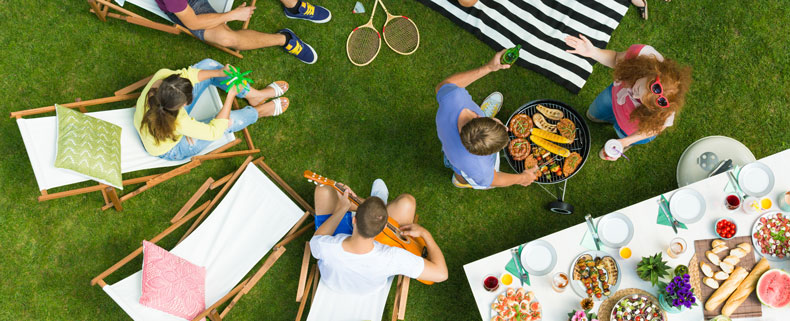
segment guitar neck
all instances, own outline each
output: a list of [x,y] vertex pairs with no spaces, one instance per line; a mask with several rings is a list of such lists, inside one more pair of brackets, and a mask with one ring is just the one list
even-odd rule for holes
[[[349,195],[349,199],[358,206],[362,203],[362,200],[356,196],[353,195]],[[341,193],[344,193],[346,189],[346,187],[338,183],[335,183],[333,186],[335,189]]]

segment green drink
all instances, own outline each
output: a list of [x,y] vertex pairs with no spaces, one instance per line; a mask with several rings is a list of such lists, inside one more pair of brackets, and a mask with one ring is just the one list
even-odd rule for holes
[[501,63],[504,64],[508,64],[508,65],[512,64],[518,59],[520,50],[521,49],[521,45],[520,44],[515,47],[509,49],[505,51],[501,58]]

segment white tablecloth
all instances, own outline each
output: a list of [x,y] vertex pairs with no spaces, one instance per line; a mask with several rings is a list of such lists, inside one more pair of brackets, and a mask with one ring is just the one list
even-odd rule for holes
[[[633,251],[632,257],[626,260],[620,258],[617,249],[602,247],[603,251],[607,252],[616,258],[621,268],[621,282],[618,289],[639,288],[656,295],[656,290],[647,281],[643,281],[636,275],[636,266],[642,257],[652,255],[665,249],[671,239],[675,237],[671,227],[656,224],[658,205],[657,196],[616,211],[625,214],[633,221],[635,228],[634,236],[628,245]],[[587,229],[586,223],[581,223],[541,238],[554,246],[557,253],[557,264],[551,273],[545,276],[530,276],[531,288],[543,305],[543,320],[552,321],[567,321],[567,314],[574,309],[580,309],[580,299],[569,286],[564,292],[558,293],[551,288],[551,275],[559,271],[568,272],[572,260],[580,253],[588,249],[580,245],[581,239]],[[712,226],[718,218],[726,216],[732,217],[737,223],[739,228],[736,237],[749,235],[756,216],[743,214],[740,210],[734,213],[725,213],[723,202],[724,194],[723,190],[727,182],[727,175],[718,175],[684,187],[696,189],[705,197],[707,205],[706,215],[699,222],[689,225],[689,229],[679,229],[679,236],[685,239],[690,249],[675,260],[663,255],[670,266],[688,263],[693,255],[693,241],[699,239],[708,239],[717,238]],[[464,265],[464,269],[479,311],[483,320],[490,320],[490,305],[497,294],[485,291],[482,285],[484,276],[491,274],[498,276],[505,272],[505,266],[511,258],[510,249],[506,250]],[[777,193],[790,190],[790,149],[759,160],[771,168],[776,178],[774,189],[768,196],[774,200],[772,211],[779,211],[775,201]],[[790,308],[774,309],[763,306],[763,317],[737,320],[759,320],[770,321],[789,320]],[[703,319],[702,304],[678,314],[669,314],[669,320],[691,320],[698,321]],[[790,260],[779,262],[771,262],[771,267],[790,270]],[[668,200],[674,191],[664,194]],[[517,278],[511,286],[518,286]],[[593,310],[597,311],[599,302]]]

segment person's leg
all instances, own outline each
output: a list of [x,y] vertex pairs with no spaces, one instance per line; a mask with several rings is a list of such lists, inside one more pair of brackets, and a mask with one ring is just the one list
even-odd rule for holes
[[400,225],[409,224],[413,222],[416,210],[416,199],[412,195],[408,194],[401,194],[394,200],[388,203],[387,208],[388,215],[396,221]]
[[177,161],[190,158],[197,155],[212,143],[211,141],[202,140],[194,139],[189,137],[183,136],[176,146],[174,146],[171,150],[164,154],[159,156],[161,158],[166,160]]
[[284,12],[287,18],[306,20],[316,23],[325,23],[331,20],[331,12],[327,9],[321,6],[317,6],[310,3],[305,0],[280,0],[284,7]]
[[616,123],[616,119],[613,111],[612,98],[612,85],[610,85],[598,95],[594,101],[589,106],[586,116],[593,122],[606,123]]
[[286,36],[280,33],[274,34],[264,33],[253,30],[233,30],[224,24],[210,29],[206,29],[204,33],[204,37],[206,41],[226,47],[241,50],[246,50],[270,47],[275,46],[284,46],[286,43]]
[[318,185],[314,192],[314,203],[316,215],[323,215],[332,214],[337,203],[338,199],[338,194],[333,187],[326,185]]

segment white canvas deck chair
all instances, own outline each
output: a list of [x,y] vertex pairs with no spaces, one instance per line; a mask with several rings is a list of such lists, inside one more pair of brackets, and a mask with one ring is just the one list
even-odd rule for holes
[[[158,6],[154,0],[114,0],[117,4],[111,2],[111,0],[86,0],[91,7],[90,11],[95,14],[102,22],[106,22],[109,17],[146,27],[174,34],[178,34],[183,32],[197,39],[189,30],[180,25],[173,23],[170,19]],[[166,20],[169,24],[160,23],[146,18],[122,7],[127,3],[131,3]],[[216,12],[224,13],[233,9],[234,0],[208,0]],[[243,58],[239,50],[230,49],[226,47],[211,43],[204,42],[238,58]],[[242,29],[248,29],[249,23],[249,19],[243,23]],[[252,0],[250,6],[255,6],[256,0]]]
[[[320,279],[317,264],[313,263],[308,274],[308,267],[311,257],[309,242],[306,242],[296,299],[300,304],[295,321],[301,321],[306,304],[309,298],[305,296],[309,290],[312,297],[311,305],[306,321],[356,321],[365,320],[378,321],[382,319],[387,300],[394,277],[390,278],[385,286],[377,292],[364,295],[356,295],[337,292],[326,286]],[[398,277],[391,321],[405,320],[405,314],[410,278],[400,275]]]
[[[141,92],[132,93],[147,84],[151,76],[115,92],[114,96],[64,104],[59,106],[78,109],[82,112],[117,125],[121,127],[121,170],[126,178],[126,173],[149,169],[179,166],[164,173],[128,179],[124,179],[122,183],[124,187],[144,183],[144,185],[119,197],[115,188],[101,183],[92,186],[62,190],[66,186],[90,180],[89,178],[62,170],[54,167],[57,139],[57,116],[51,116],[27,119],[22,117],[54,112],[55,106],[50,106],[12,112],[11,117],[16,119],[41,194],[37,201],[43,201],[92,192],[101,191],[104,199],[103,210],[114,208],[120,212],[123,208],[121,203],[175,176],[187,173],[206,160],[251,155],[260,151],[254,147],[249,131],[245,128],[242,132],[248,149],[228,152],[226,150],[240,143],[241,139],[231,133],[214,142],[198,156],[180,161],[169,161],[147,154],[133,124],[134,107],[93,112],[88,113],[86,107],[129,100],[132,106]],[[213,117],[223,105],[216,87],[211,86],[199,98],[190,115],[197,119],[205,119]],[[57,187],[60,191],[52,192]],[[235,99],[233,104],[238,108]]]
[[[312,227],[312,223],[304,224],[314,210],[260,159],[252,162],[249,156],[239,169],[216,182],[209,178],[176,215],[173,219],[175,223],[149,241],[156,243],[197,215],[197,219],[170,252],[206,269],[205,290],[206,309],[192,320],[199,320],[205,316],[214,321],[222,320],[244,294],[248,293],[285,251],[285,245]],[[137,272],[113,284],[107,284],[104,279],[142,253],[142,246],[90,281],[93,286],[97,284],[133,319],[138,321],[179,320],[183,319],[139,304],[142,284],[142,271]],[[214,198],[193,209],[194,205],[210,186],[216,183],[225,185]],[[242,280],[269,253],[268,257],[252,275]],[[203,220],[204,216],[216,205],[215,209]],[[218,312],[221,305],[225,305],[224,311]]]

